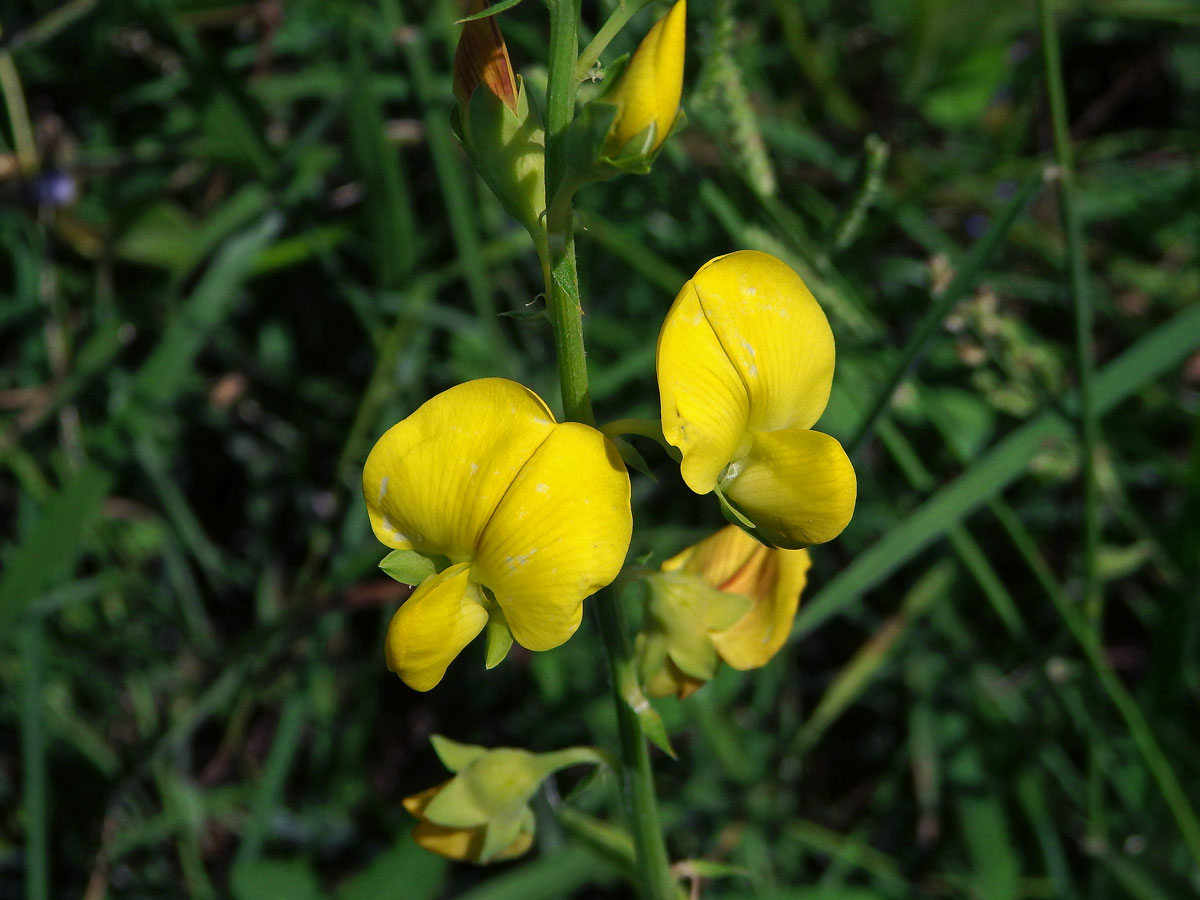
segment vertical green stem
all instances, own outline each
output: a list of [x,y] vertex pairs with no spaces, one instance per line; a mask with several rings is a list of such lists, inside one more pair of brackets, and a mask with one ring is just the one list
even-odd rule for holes
[[1103,601],[1097,578],[1097,552],[1100,534],[1098,489],[1095,474],[1095,453],[1099,443],[1099,426],[1093,395],[1093,362],[1091,352],[1092,313],[1091,299],[1087,287],[1081,223],[1074,192],[1075,180],[1058,38],[1051,0],[1038,0],[1039,24],[1053,127],[1055,154],[1060,182],[1060,207],[1066,238],[1070,284],[1075,316],[1075,330],[1080,406],[1079,427],[1083,450],[1085,554],[1083,605],[1098,638],[1103,612]]
[[[564,139],[574,112],[580,0],[550,0],[550,50],[547,96],[547,185],[548,207],[546,219],[549,264],[546,291],[553,326],[565,418],[593,425],[575,260],[571,206],[572,186],[566,183]],[[623,611],[613,591],[605,591],[592,602],[609,663],[611,688],[618,721],[621,746],[622,791],[634,839],[641,892],[644,900],[671,900],[675,890],[659,820],[649,752],[634,710],[625,702],[620,688],[632,673],[634,664]]]
[[46,900],[49,896],[48,835],[48,808],[45,737],[42,700],[44,652],[41,617],[31,615],[22,630],[21,660],[23,686],[22,697],[21,746],[23,771],[23,790],[26,821],[25,866],[25,896],[31,900]]
[[[1053,128],[1055,155],[1060,182],[1059,203],[1065,234],[1074,317],[1080,405],[1078,426],[1082,445],[1082,475],[1084,483],[1084,538],[1083,607],[1089,626],[1085,649],[1092,654],[1098,653],[1102,642],[1103,601],[1097,575],[1097,555],[1100,533],[1098,487],[1095,474],[1095,453],[1099,442],[1098,423],[1093,395],[1093,365],[1091,354],[1092,308],[1087,288],[1081,224],[1075,201],[1073,161],[1057,31],[1052,0],[1038,0],[1039,25]],[[1088,816],[1090,829],[1098,836],[1103,837],[1105,816],[1102,776],[1097,751],[1093,747],[1089,762]],[[1092,886],[1094,898],[1103,895],[1103,882],[1095,880]]]
[[550,5],[551,20],[547,96],[546,175],[548,207],[546,217],[550,270],[550,277],[546,285],[549,311],[553,326],[564,413],[568,419],[593,424],[593,416],[590,401],[575,258],[570,186],[565,185],[565,135],[573,117],[577,84],[573,76],[578,47],[579,0],[555,0]]

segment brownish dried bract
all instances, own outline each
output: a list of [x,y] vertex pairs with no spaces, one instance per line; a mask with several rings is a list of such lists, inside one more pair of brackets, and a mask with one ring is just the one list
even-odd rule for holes
[[[460,105],[465,109],[476,87],[482,82],[515,113],[517,104],[517,86],[505,43],[494,16],[465,23],[456,52],[453,67],[453,89]],[[471,0],[468,15],[487,9],[488,0]]]

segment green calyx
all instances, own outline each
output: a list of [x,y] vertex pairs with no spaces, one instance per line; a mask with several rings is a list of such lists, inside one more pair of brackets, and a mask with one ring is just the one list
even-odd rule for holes
[[502,99],[484,86],[476,87],[466,108],[456,108],[452,116],[454,131],[468,152],[477,171],[508,212],[528,230],[536,242],[542,230],[541,219],[545,206],[545,131],[536,109],[530,103],[523,79],[517,75],[517,97],[515,109],[510,108]]

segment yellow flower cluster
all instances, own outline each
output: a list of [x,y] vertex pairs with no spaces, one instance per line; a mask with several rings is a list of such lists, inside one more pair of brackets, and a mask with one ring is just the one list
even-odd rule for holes
[[[855,472],[837,440],[811,429],[827,403],[834,366],[833,336],[824,314],[797,274],[766,253],[742,251],[711,260],[684,286],[667,314],[656,349],[663,436],[681,452],[681,477],[696,493],[714,492],[747,533],[730,528],[665,564],[651,582],[651,627],[642,640],[643,674],[657,680],[657,693],[680,693],[710,677],[718,656],[738,669],[763,665],[785,640],[808,565],[807,553],[768,552],[768,547],[797,549],[834,538],[850,521],[856,498]],[[556,421],[544,402],[525,387],[503,379],[480,379],[444,391],[383,435],[367,459],[362,482],[372,528],[383,544],[430,560],[429,572],[393,617],[386,638],[387,666],[418,691],[439,684],[450,662],[485,628],[501,634],[499,660],[512,640],[531,650],[548,650],[566,641],[580,625],[583,600],[616,578],[626,555],[632,530],[629,477],[612,443],[593,427]]]

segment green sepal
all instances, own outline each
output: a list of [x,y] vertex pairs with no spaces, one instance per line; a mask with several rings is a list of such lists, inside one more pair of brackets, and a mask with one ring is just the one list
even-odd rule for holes
[[775,550],[779,547],[772,534],[766,532],[743,514],[724,494],[718,485],[714,490],[718,498],[723,516],[730,523],[738,526],[750,536],[760,543]]
[[523,830],[528,830],[531,834],[536,826],[532,810],[526,805],[491,819],[484,831],[484,838],[477,862],[484,864],[488,863],[517,839]]
[[415,550],[393,550],[380,562],[379,567],[388,575],[399,582],[412,586],[418,586],[427,578],[442,571],[449,566],[449,560],[441,556],[423,554]]
[[486,628],[486,644],[485,667],[488,671],[494,668],[505,659],[513,643],[513,636],[499,606],[489,607],[489,618]]
[[648,740],[673,759],[678,759],[677,755],[672,746],[661,718],[656,709],[645,698],[645,706],[638,708],[634,708],[641,730]]
[[457,773],[468,766],[488,751],[486,747],[460,743],[441,735],[436,734],[431,736],[431,743],[436,754],[444,766],[453,773]]
[[714,677],[719,661],[710,633],[730,627],[754,605],[748,596],[719,591],[697,576],[675,571],[648,576],[645,580],[650,589],[647,611],[652,627],[664,635],[666,653],[679,670],[689,677],[706,682]]
[[651,470],[640,452],[628,441],[621,437],[612,437],[611,440],[626,466],[649,478],[657,484],[658,480]]
[[[607,149],[608,135],[619,113],[619,107],[605,100],[603,94],[582,108],[569,127],[566,144],[567,183],[578,184],[609,179],[620,173],[647,174],[667,141],[658,141],[657,126],[652,123],[612,153]],[[680,109],[673,122],[668,138],[686,127],[687,116]]]
[[467,105],[466,118],[457,107],[451,115],[452,128],[466,149],[477,171],[507,211],[523,225],[536,240],[541,231],[540,220],[545,207],[545,136],[543,126],[535,106],[531,104],[522,78],[517,76],[517,99],[515,112],[485,86],[476,87]]
[[646,738],[673,759],[677,759],[660,716],[644,692],[632,664],[625,667],[618,674],[620,694],[627,706],[635,713],[642,731]]
[[[423,813],[424,818],[434,824],[450,828],[473,828],[487,824],[496,811],[488,804],[482,801],[463,775],[459,775],[444,784],[427,805]],[[472,767],[468,767],[467,772],[472,771]]]

